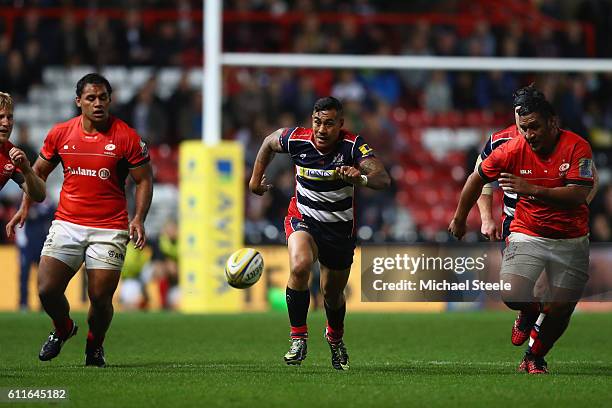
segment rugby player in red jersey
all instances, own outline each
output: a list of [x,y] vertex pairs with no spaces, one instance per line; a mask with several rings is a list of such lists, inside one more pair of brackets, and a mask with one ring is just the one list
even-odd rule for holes
[[558,128],[556,115],[550,103],[539,93],[527,96],[518,111],[522,137],[514,138],[493,151],[468,179],[463,189],[455,215],[449,226],[449,233],[460,239],[465,234],[467,214],[478,198],[485,183],[497,180],[504,191],[517,194],[515,215],[511,223],[500,274],[503,279],[511,284],[511,290],[502,292],[503,300],[510,308],[527,312],[539,306],[533,296],[533,287],[545,267],[551,289],[551,299],[544,307],[546,320],[540,315],[532,330],[529,345],[519,369],[534,374],[548,372],[544,357],[567,327],[571,315],[588,279],[589,248],[587,198],[593,186],[592,152],[588,142],[574,133]]
[[343,129],[343,109],[341,103],[333,97],[318,99],[314,106],[311,129],[297,127],[280,129],[265,138],[258,153],[249,185],[250,191],[261,196],[272,187],[266,180],[264,172],[276,153],[288,153],[296,169],[296,192],[291,201],[285,223],[290,263],[290,275],[286,290],[286,295],[291,331],[291,347],[283,358],[288,365],[299,365],[306,358],[308,330],[306,322],[310,299],[308,284],[313,263],[318,259],[321,273],[320,281],[327,318],[325,337],[330,347],[332,366],[338,370],[348,370],[349,358],[343,339],[346,306],[344,292],[349,276],[355,245],[354,216],[354,185],[364,186],[374,189],[383,189],[389,187],[390,179],[384,167],[361,136],[353,134]]
[[43,201],[46,195],[44,181],[35,174],[30,166],[30,163],[23,151],[15,146],[9,141],[12,131],[14,123],[13,110],[13,101],[11,97],[8,93],[0,92],[0,190],[4,187],[9,180],[12,180],[20,186],[32,200],[39,202]]
[[[514,217],[517,199],[517,194],[509,191],[504,191],[503,198],[503,207],[501,223],[498,223],[492,213],[492,184],[488,183],[483,188],[477,203],[481,218],[481,233],[492,241],[499,240],[505,240],[510,234],[510,225]],[[483,148],[476,164],[475,171],[478,171],[479,164],[494,151],[508,141],[520,136],[519,119],[518,111],[526,98],[545,98],[541,92],[532,84],[516,91],[513,95],[513,104],[515,120],[515,124],[492,134]],[[524,311],[520,309],[511,331],[511,343],[517,346],[522,345],[529,337],[532,328],[538,318],[543,312],[537,303]],[[534,290],[534,296],[539,299],[545,299],[549,290],[546,274],[542,274],[536,283]],[[594,185],[586,200],[589,205],[596,193],[598,185],[597,171],[593,163]]]
[[[113,315],[112,298],[118,284],[128,242],[133,238],[136,248],[142,249],[146,240],[144,223],[152,198],[152,173],[146,146],[137,133],[124,122],[109,114],[112,90],[110,83],[99,74],[93,73],[80,78],[76,87],[76,103],[82,114],[66,122],[55,125],[48,133],[38,159],[34,165],[34,170],[44,181],[60,162],[63,168],[64,178],[58,207],[42,251],[38,277],[39,296],[43,307],[52,320],[55,328],[41,348],[39,355],[40,360],[47,361],[57,356],[66,340],[77,334],[77,327],[69,314],[69,305],[64,293],[69,282],[84,262],[88,279],[88,292],[90,303],[88,318],[89,329],[86,345],[86,365],[105,367],[103,341]],[[129,224],[126,206],[125,181],[129,174],[135,183],[135,213]],[[31,203],[25,195],[20,210],[7,226],[7,233],[12,234],[16,225],[22,226]]]

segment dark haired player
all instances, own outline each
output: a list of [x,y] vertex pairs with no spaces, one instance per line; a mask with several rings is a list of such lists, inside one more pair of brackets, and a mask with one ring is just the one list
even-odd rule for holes
[[[86,346],[86,365],[105,367],[103,342],[113,315],[112,298],[118,283],[128,241],[133,237],[136,248],[142,248],[146,241],[144,223],[152,199],[152,174],[147,149],[136,132],[121,120],[109,115],[112,87],[102,75],[93,73],[85,76],[77,82],[75,102],[82,114],[66,122],[55,125],[48,133],[38,159],[34,165],[34,170],[44,181],[60,162],[63,167],[64,180],[57,211],[41,254],[38,278],[39,297],[45,310],[52,320],[55,328],[51,333],[39,353],[40,360],[50,360],[58,355],[65,341],[76,334],[77,327],[69,314],[69,305],[64,293],[69,282],[84,262],[88,279],[88,292],[90,303],[88,319],[89,329]],[[134,218],[128,223],[124,186],[128,173],[136,184]],[[12,234],[16,225],[22,226],[29,210],[30,202],[25,195],[20,209],[7,226],[7,233]]]
[[509,225],[510,233],[508,237],[500,274],[504,280],[510,282],[512,290],[503,293],[504,302],[512,309],[528,313],[540,306],[533,296],[533,287],[545,267],[551,288],[551,301],[543,306],[544,314],[540,314],[532,329],[529,345],[519,369],[535,374],[548,372],[544,357],[567,327],[571,315],[588,279],[589,248],[588,233],[588,209],[586,201],[593,185],[592,151],[587,141],[574,133],[558,128],[557,118],[551,105],[539,92],[525,97],[517,112],[522,136],[511,139],[491,153],[468,179],[463,189],[455,215],[449,226],[449,232],[459,239],[465,234],[467,213],[476,202],[485,183],[497,180],[504,191],[517,194],[515,214]]
[[299,365],[306,358],[308,333],[307,316],[310,299],[308,284],[313,263],[319,259],[321,274],[321,286],[327,318],[325,337],[330,347],[332,367],[342,371],[349,368],[349,358],[343,340],[346,307],[344,293],[351,267],[355,245],[354,222],[354,186],[364,186],[374,189],[383,189],[389,187],[390,179],[381,162],[375,157],[372,150],[361,136],[353,134],[343,129],[343,109],[341,103],[333,97],[318,99],[314,106],[311,129],[297,127],[280,129],[265,138],[258,153],[249,185],[250,191],[261,196],[272,187],[266,180],[264,171],[276,153],[289,153],[296,170],[296,192],[291,201],[285,223],[290,262],[290,275],[286,290],[286,297],[291,328],[291,347],[283,358],[288,365]]

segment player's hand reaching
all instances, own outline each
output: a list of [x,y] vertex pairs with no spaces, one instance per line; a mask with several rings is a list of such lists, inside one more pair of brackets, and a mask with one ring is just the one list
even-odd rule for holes
[[467,227],[466,225],[466,221],[457,220],[456,218],[453,218],[450,223],[448,228],[448,232],[459,240],[465,235]]
[[23,151],[16,147],[12,147],[9,152],[9,156],[13,164],[23,172],[26,172],[30,170],[30,163],[27,157]]
[[264,175],[261,180],[258,183],[253,181],[253,179],[252,178],[249,184],[249,188],[253,193],[261,196],[266,192],[270,190],[273,186],[272,184],[268,184],[268,182],[266,176]]
[[491,241],[496,241],[501,240],[501,233],[500,229],[498,225],[492,218],[488,220],[483,220],[481,226],[481,233]]
[[498,180],[500,187],[506,192],[510,193],[514,193],[529,196],[534,194],[534,185],[528,182],[522,178],[509,173],[501,173],[500,177]]
[[11,219],[6,226],[6,234],[9,239],[15,234],[15,226],[22,228],[27,218],[27,211],[20,209]]
[[342,166],[336,168],[336,173],[340,179],[344,181],[355,185],[359,185],[363,184],[361,173],[359,170],[354,167],[350,166]]
[[137,249],[143,249],[146,243],[146,237],[144,225],[143,221],[135,217],[129,224],[129,237],[134,243],[134,247]]

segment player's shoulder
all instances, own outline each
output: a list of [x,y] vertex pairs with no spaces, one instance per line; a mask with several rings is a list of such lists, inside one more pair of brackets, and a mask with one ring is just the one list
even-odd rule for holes
[[63,133],[64,132],[69,131],[75,127],[80,126],[81,118],[81,116],[76,116],[66,121],[60,122],[57,123],[53,125],[49,132],[49,134]]
[[506,142],[519,136],[518,127],[514,124],[503,129],[492,133],[490,138],[493,145],[498,145]]
[[341,134],[340,132],[341,140],[344,142],[349,143],[354,145],[357,141],[360,136],[349,131],[345,129],[341,129]]
[[569,147],[578,146],[590,146],[589,142],[584,138],[576,133],[568,130],[560,129],[561,134],[560,141],[565,145]]
[[133,136],[135,135],[138,136],[136,130],[129,125],[124,121],[114,116],[111,116],[110,119],[112,121],[111,126],[112,131],[120,136],[122,135]]
[[309,141],[312,136],[312,128],[294,127],[291,128],[284,128],[282,132],[283,136],[288,138],[289,141]]

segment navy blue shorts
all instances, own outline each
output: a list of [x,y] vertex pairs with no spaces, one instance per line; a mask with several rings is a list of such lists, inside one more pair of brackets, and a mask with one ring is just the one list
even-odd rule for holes
[[329,238],[329,234],[326,234],[316,222],[312,222],[289,216],[285,217],[285,230],[287,241],[292,233],[296,231],[304,231],[309,233],[313,237],[318,250],[318,258],[321,265],[333,270],[342,270],[349,269],[353,263],[353,259],[355,246],[355,239],[351,238],[345,239]]

